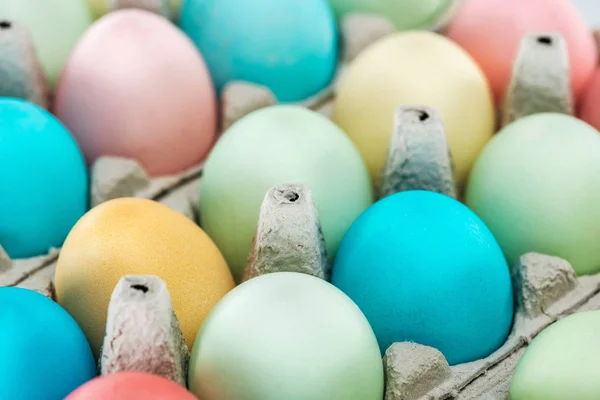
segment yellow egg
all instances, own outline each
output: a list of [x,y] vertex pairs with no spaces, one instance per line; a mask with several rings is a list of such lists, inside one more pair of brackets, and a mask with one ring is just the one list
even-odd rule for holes
[[368,166],[374,182],[378,183],[387,155],[393,124],[394,110],[401,105],[425,105],[433,107],[440,113],[445,125],[455,165],[458,184],[462,187],[477,156],[485,144],[493,135],[495,127],[495,112],[490,88],[485,76],[472,58],[457,45],[439,34],[423,31],[412,31],[393,34],[381,39],[363,51],[348,68],[342,77],[338,91],[334,111],[334,121],[344,129],[356,144]]
[[103,340],[109,302],[113,290],[122,276],[132,274],[149,274],[158,276],[165,281],[170,293],[174,310],[179,320],[187,345],[191,348],[194,339],[203,321],[211,309],[234,285],[232,276],[222,255],[210,238],[192,221],[183,215],[155,201],[135,198],[125,198],[108,201],[94,208],[81,218],[68,235],[59,257],[55,278],[57,300],[75,319],[83,330],[97,357]]

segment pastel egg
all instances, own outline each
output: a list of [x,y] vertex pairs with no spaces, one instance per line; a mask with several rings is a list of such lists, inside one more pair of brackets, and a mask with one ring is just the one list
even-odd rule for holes
[[597,129],[600,129],[600,68],[594,74],[592,79],[585,90],[580,109],[580,118],[593,126]]
[[332,283],[354,300],[368,319],[377,337],[382,354],[395,342],[414,342],[436,348],[443,353],[450,365],[469,362],[488,356],[504,343],[512,323],[513,309],[512,289],[508,266],[494,237],[482,221],[466,207],[454,199],[434,192],[418,191],[406,191],[384,198],[365,211],[353,224],[344,237],[333,268]]
[[202,57],[182,32],[165,19],[148,11],[128,9],[111,13],[96,22],[80,40],[69,59],[58,87],[55,108],[56,114],[69,128],[81,146],[89,164],[102,155],[119,156],[138,160],[147,172],[152,176],[173,174],[193,166],[203,160],[214,141],[216,125],[215,93]]
[[363,51],[347,69],[338,88],[333,117],[335,122],[348,133],[359,149],[368,166],[374,181],[378,183],[387,157],[396,107],[403,105],[421,104],[433,107],[439,112],[444,122],[455,166],[457,183],[462,187],[479,152],[495,131],[495,114],[490,90],[486,78],[473,60],[455,44],[442,36],[424,31],[415,31],[390,35],[378,41]]
[[600,240],[600,188],[597,183],[600,172],[600,133],[584,122],[563,114],[537,114],[519,120],[505,127],[484,149],[472,172],[466,194],[466,203],[489,227],[497,239],[511,265],[517,262],[519,257],[528,252],[536,252],[560,257],[568,260],[579,275],[600,272],[600,248],[596,245]]
[[30,32],[35,49],[50,84],[53,88],[59,77],[67,59],[74,46],[92,22],[92,16],[89,8],[85,0],[72,0],[68,1],[62,0],[1,0],[0,5],[0,19],[16,20],[26,25]]
[[578,99],[595,69],[598,56],[593,36],[576,7],[568,0],[465,0],[453,18],[446,32],[449,37],[460,45],[475,58],[488,77],[497,101],[502,99],[509,85],[514,61],[522,38],[531,31],[551,31],[560,33],[566,41],[570,60],[570,68],[572,87],[575,95]]
[[26,289],[10,287],[0,287],[0,294],[0,395],[1,399],[36,400],[62,400],[73,390],[96,376],[96,364],[88,343],[83,333],[71,316],[55,302],[41,294]]
[[338,18],[354,13],[363,13],[383,16],[390,20],[398,30],[425,29],[436,25],[442,17],[444,17],[456,0],[431,0],[427,1],[417,0],[329,0]]
[[290,102],[303,100],[318,93],[330,83],[335,73],[337,60],[337,30],[333,12],[325,0],[186,0],[181,11],[180,26],[186,34],[190,36],[205,57],[217,89],[221,90],[227,83],[236,80],[259,84],[270,88],[280,102]]
[[240,285],[223,298],[212,311],[196,338],[190,362],[189,381],[190,390],[204,400],[233,399],[256,400],[329,400],[333,399],[356,400],[382,400],[384,382],[382,362],[375,337],[369,324],[357,306],[343,293],[325,281],[306,274],[283,272],[256,277]]
[[358,151],[342,130],[322,115],[300,107],[279,105],[256,111],[243,118],[227,130],[213,149],[206,162],[200,190],[200,213],[201,225],[215,242],[224,255],[236,278],[240,279],[249,253],[257,225],[259,210],[265,195],[273,186],[288,183],[301,183],[311,190],[313,200],[318,211],[330,258],[334,257],[342,237],[354,219],[373,202],[373,191],[366,167]]
[[191,348],[194,338],[204,319],[214,304],[234,286],[232,276],[220,252],[210,239],[192,220],[160,203],[150,200],[135,198],[122,198],[109,201],[94,208],[81,218],[69,234],[61,251],[56,268],[55,281],[57,300],[77,321],[86,335],[94,352],[98,355],[104,337],[108,306],[113,291],[120,278],[126,275],[156,275],[165,281],[168,286],[174,310],[178,318],[187,344]]
[[66,128],[47,111],[34,104],[22,100],[0,97],[0,243],[11,258],[24,258],[46,254],[51,247],[60,247],[72,227],[87,210],[88,204],[88,180],[86,166],[78,146]]
[[600,392],[600,382],[597,378],[597,372],[600,367],[600,346],[598,342],[598,333],[600,329],[600,310],[580,312],[567,317],[555,323],[544,330],[533,340],[520,360],[517,366],[512,379],[509,396],[510,400],[561,400],[566,399],[593,400],[597,399]]
[[90,381],[69,395],[65,400],[163,400],[167,399],[172,400],[198,400],[190,392],[176,383],[156,375],[139,372],[119,372],[99,377]]

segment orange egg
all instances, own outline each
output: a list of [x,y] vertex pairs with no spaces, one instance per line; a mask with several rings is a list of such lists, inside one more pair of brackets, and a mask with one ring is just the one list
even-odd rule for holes
[[198,163],[205,157],[214,141],[216,128],[216,94],[206,65],[201,55],[189,39],[166,19],[147,11],[132,9],[126,9],[108,14],[93,24],[79,41],[68,60],[58,85],[55,107],[56,116],[69,128],[81,147],[89,164],[102,155],[121,156],[138,160],[149,174],[155,176],[177,173]]
[[171,296],[173,308],[179,320],[186,342],[190,348],[203,321],[211,309],[234,285],[232,276],[222,255],[210,238],[190,219],[160,203],[150,200],[134,198],[123,198],[109,201],[94,208],[81,218],[68,235],[59,257],[55,277],[57,300],[76,320],[86,335],[94,352],[98,355],[104,337],[108,305],[115,286],[123,275],[156,275],[165,281]]

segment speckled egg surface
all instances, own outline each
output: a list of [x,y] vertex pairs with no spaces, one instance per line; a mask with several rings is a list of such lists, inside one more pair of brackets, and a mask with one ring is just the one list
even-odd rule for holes
[[44,109],[25,101],[8,98],[0,98],[0,243],[11,258],[33,257],[47,253],[51,247],[60,247],[72,227],[88,209],[88,178],[84,160],[78,146],[68,131],[60,122]]
[[96,376],[96,364],[88,343],[82,331],[70,315],[55,302],[41,294],[22,288],[0,287],[0,398],[20,400],[62,400],[73,390]]
[[55,278],[57,300],[79,323],[91,344],[93,351],[98,355],[103,339],[109,301],[116,284],[125,275],[156,275],[165,281],[169,290],[174,310],[179,320],[186,342],[190,348],[202,322],[215,303],[233,287],[233,279],[221,254],[209,237],[191,220],[166,206],[151,200],[132,198],[123,198],[106,202],[90,210],[77,224],[70,233],[59,256]]
[[500,248],[484,223],[466,207],[454,199],[437,193],[421,191],[408,191],[386,197],[367,209],[353,224],[344,237],[333,268],[332,283],[343,291],[357,303],[369,321],[377,337],[382,354],[395,342],[410,341],[436,348],[442,352],[451,365],[473,361],[487,356],[500,347],[506,339],[511,325],[513,313],[513,298],[509,270]]

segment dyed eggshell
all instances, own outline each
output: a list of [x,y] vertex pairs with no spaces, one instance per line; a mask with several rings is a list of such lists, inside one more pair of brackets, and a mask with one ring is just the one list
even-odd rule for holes
[[96,364],[88,343],[83,333],[71,316],[55,302],[41,294],[26,289],[10,287],[0,287],[0,398],[20,400],[62,400],[73,390],[96,376]]
[[442,352],[451,365],[473,361],[487,356],[503,345],[511,326],[513,311],[513,299],[509,270],[501,250],[492,234],[481,220],[466,207],[454,199],[437,193],[421,191],[408,191],[386,197],[367,209],[354,223],[344,237],[333,268],[332,283],[343,291],[357,303],[369,321],[377,337],[382,355],[393,342],[409,341],[436,348]]
[[156,275],[165,281],[169,290],[174,310],[179,320],[186,342],[190,348],[202,322],[214,304],[235,285],[222,255],[207,235],[187,217],[155,201],[135,198],[123,198],[106,202],[90,210],[73,228],[66,240],[58,260],[55,278],[57,300],[79,323],[91,344],[93,351],[98,354],[103,341],[109,301],[113,291],[120,278],[126,275]]
[[[111,0],[87,0],[95,18],[99,18],[109,12],[109,8]],[[183,0],[169,0],[170,7],[173,14],[173,19],[177,19],[180,11]],[[139,0],[140,4],[148,1],[146,0]]]
[[475,58],[488,77],[497,101],[502,99],[509,85],[513,63],[517,55],[521,39],[527,34],[533,31],[551,31],[560,33],[565,39],[569,53],[572,88],[577,99],[580,96],[592,74],[596,65],[598,56],[593,36],[576,7],[568,0],[465,0],[454,16],[446,32],[449,37],[460,45]]
[[430,0],[426,1],[420,0],[329,0],[338,18],[342,18],[348,14],[357,13],[362,13],[378,15],[385,17],[390,20],[398,30],[420,29],[418,28],[426,29],[436,24],[440,18],[444,16],[455,0]]
[[325,117],[315,112],[295,106],[283,106],[279,105],[256,111],[243,118],[226,131],[214,148],[206,162],[200,190],[200,211],[201,225],[222,251],[236,277],[240,278],[251,248],[252,239],[256,232],[259,210],[267,191],[275,185],[287,183],[301,183],[311,190],[313,199],[318,212],[330,257],[334,257],[342,237],[354,219],[373,202],[373,192],[366,167],[357,150],[342,130]]
[[156,375],[138,372],[119,372],[100,377],[88,382],[69,395],[65,400],[168,400],[198,400],[193,395],[184,388],[176,383]]
[[0,19],[9,19],[18,21],[26,25],[30,32],[36,52],[47,77],[53,88],[58,79],[68,57],[76,43],[92,22],[92,16],[89,8],[85,0],[1,0],[0,5]]
[[600,130],[600,69],[598,69],[586,89],[580,108],[580,118]]
[[222,299],[212,311],[196,338],[190,362],[189,381],[190,390],[204,400],[233,399],[256,400],[330,400],[334,399],[355,400],[381,400],[383,396],[384,377],[382,363],[375,337],[369,324],[357,306],[344,294],[326,281],[306,274],[283,272],[269,274],[251,279],[239,286]]
[[138,160],[147,172],[153,176],[177,173],[198,163],[205,157],[215,139],[216,119],[215,93],[202,57],[183,33],[165,19],[148,11],[128,9],[111,13],[96,22],[82,38],[72,53],[58,87],[55,108],[56,114],[69,128],[82,148],[89,164],[102,155],[121,156]]
[[600,272],[600,224],[600,188],[597,183],[600,172],[600,134],[588,124],[569,116],[561,114],[537,114],[519,120],[505,127],[489,144],[483,151],[472,172],[466,195],[466,204],[485,221],[497,239],[511,265],[517,262],[520,256],[528,252],[537,252],[560,257],[568,260],[579,275]]
[[72,227],[87,210],[88,204],[88,180],[86,167],[81,153],[75,141],[65,127],[47,111],[31,103],[22,100],[0,97],[0,243],[11,258],[24,258],[46,254],[51,247],[60,247]]
[[271,89],[280,102],[300,101],[316,94],[327,86],[335,74],[337,59],[337,30],[334,16],[326,0],[185,0],[181,13],[180,26],[192,39],[204,55],[218,91],[230,81],[239,80],[260,84]]
[[465,182],[469,171],[479,152],[495,131],[495,114],[491,95],[486,78],[473,60],[455,44],[442,36],[424,31],[415,31],[390,35],[378,41],[363,51],[347,69],[338,88],[333,117],[335,122],[346,131],[359,148],[368,166],[374,181],[378,182],[387,158],[395,111],[398,106],[418,104],[434,107],[440,113],[445,125],[455,165],[457,182],[461,187]]
[[533,340],[520,360],[517,366],[512,379],[509,396],[510,400],[562,400],[566,399],[593,400],[598,399],[600,391],[600,380],[598,380],[598,371],[600,367],[600,344],[598,340],[598,333],[600,329],[600,310],[581,312],[567,317],[555,323],[544,330]]

